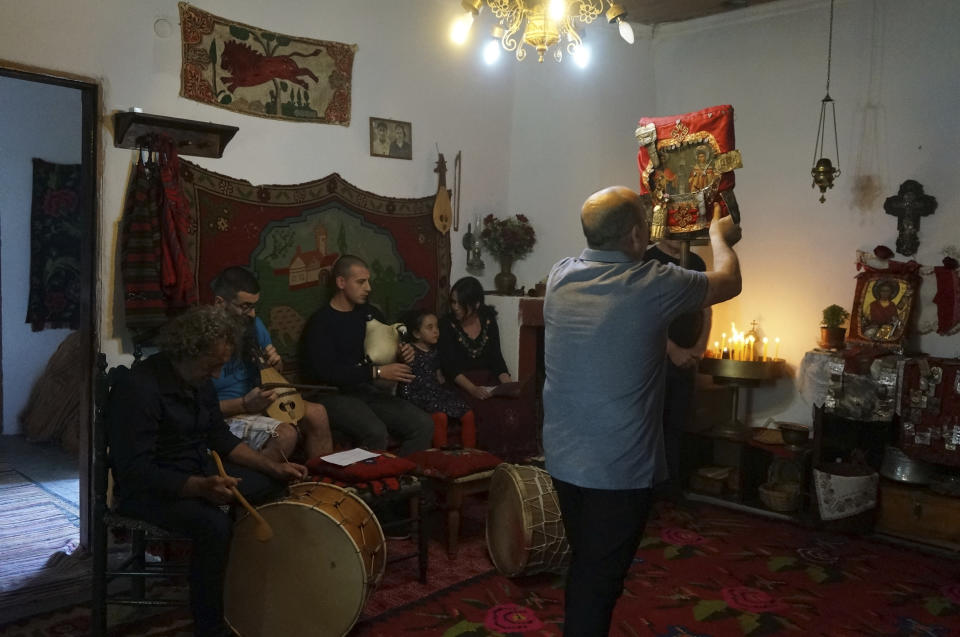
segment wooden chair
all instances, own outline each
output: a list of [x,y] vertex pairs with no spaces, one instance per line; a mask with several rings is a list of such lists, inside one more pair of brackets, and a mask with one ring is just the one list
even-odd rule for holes
[[[151,596],[146,584],[149,578],[186,578],[187,566],[183,560],[168,562],[163,558],[159,561],[148,561],[147,547],[158,542],[190,542],[188,538],[179,537],[151,524],[114,513],[108,505],[109,469],[107,426],[106,412],[110,389],[122,373],[130,373],[125,368],[119,367],[112,369],[108,378],[106,356],[101,352],[97,358],[95,380],[95,416],[93,436],[93,515],[92,523],[93,565],[91,634],[107,635],[107,607],[112,604],[143,606],[172,606],[189,604],[187,599]],[[121,531],[129,535],[130,550],[119,566],[111,567],[108,558],[108,537],[111,531]],[[128,590],[116,591],[117,586],[109,586],[116,578],[126,578],[130,584]],[[138,355],[134,365],[140,360]]]

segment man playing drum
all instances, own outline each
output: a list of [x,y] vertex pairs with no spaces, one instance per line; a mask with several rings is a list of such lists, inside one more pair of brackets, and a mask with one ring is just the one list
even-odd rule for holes
[[323,405],[303,400],[304,416],[297,425],[285,422],[262,425],[258,421],[242,419],[244,415],[260,413],[274,401],[275,390],[263,390],[260,386],[260,375],[257,364],[253,362],[253,349],[262,352],[263,362],[281,372],[283,363],[264,324],[256,315],[256,305],[260,298],[260,286],[254,275],[244,267],[234,266],[223,270],[212,282],[215,305],[223,307],[228,313],[242,318],[247,326],[244,345],[223,367],[222,371],[214,382],[223,416],[241,416],[229,422],[230,430],[253,448],[278,461],[285,461],[293,453],[300,437],[304,456],[309,459],[332,452],[333,446],[327,414]]
[[544,442],[546,469],[553,476],[572,556],[566,587],[564,636],[588,637],[607,635],[614,606],[621,593],[625,577],[641,539],[651,503],[651,484],[665,476],[662,418],[667,328],[676,316],[730,299],[740,293],[741,279],[738,259],[730,247],[739,239],[740,230],[729,216],[719,220],[719,206],[715,206],[710,232],[715,271],[701,273],[642,259],[649,239],[650,200],[625,187],[611,187],[590,195],[582,207],[581,221],[588,248],[577,258],[567,258],[555,264],[548,279],[544,310],[545,331]]
[[[235,487],[254,504],[281,494],[287,482],[304,479],[308,471],[302,465],[278,462],[252,449],[229,431],[222,417],[211,379],[218,376],[223,365],[232,357],[242,337],[242,324],[219,308],[206,306],[191,309],[167,325],[159,341],[161,350],[118,380],[111,392],[108,413],[110,456],[116,482],[117,509],[121,514],[141,519],[193,539],[189,578],[195,635],[217,637],[232,635],[223,618],[224,578],[233,526],[230,516],[218,507],[232,501]],[[215,450],[226,460],[227,477],[221,477],[206,451]]]

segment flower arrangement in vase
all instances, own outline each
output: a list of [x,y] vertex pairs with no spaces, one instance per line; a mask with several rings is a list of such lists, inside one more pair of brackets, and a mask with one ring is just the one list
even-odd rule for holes
[[501,271],[494,278],[495,290],[501,294],[513,294],[516,286],[516,277],[511,270],[513,262],[530,254],[536,242],[535,232],[527,217],[521,214],[501,219],[489,214],[483,220],[480,236],[482,246],[501,263]]

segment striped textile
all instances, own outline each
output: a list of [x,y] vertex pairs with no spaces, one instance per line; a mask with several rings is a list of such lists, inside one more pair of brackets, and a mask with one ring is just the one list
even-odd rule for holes
[[161,286],[162,243],[160,221],[160,208],[163,197],[158,165],[154,163],[145,164],[141,161],[134,167],[128,188],[122,221],[120,243],[126,325],[133,332],[143,331],[158,327],[167,321],[168,304]]
[[0,623],[44,609],[74,603],[88,597],[91,574],[91,561],[75,551],[79,542],[79,512],[76,506],[50,493],[7,465],[0,465],[0,544]]

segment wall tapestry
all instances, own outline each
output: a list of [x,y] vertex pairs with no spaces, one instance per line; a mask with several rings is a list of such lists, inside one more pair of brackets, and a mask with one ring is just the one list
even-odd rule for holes
[[81,322],[81,275],[80,268],[82,239],[81,164],[57,164],[34,158],[31,221],[30,289],[26,320],[35,332],[48,328],[63,328],[78,329]]
[[361,190],[335,174],[299,185],[260,186],[212,172],[181,159],[181,180],[197,226],[192,251],[202,302],[213,302],[209,283],[222,268],[239,264],[250,268],[258,277],[262,289],[257,314],[264,321],[279,352],[293,367],[300,334],[308,317],[329,300],[332,282],[329,277],[334,263],[341,254],[353,254],[364,259],[370,266],[372,292],[369,298],[392,322],[410,308],[446,309],[451,259],[449,237],[435,230],[432,216],[434,196],[412,199],[385,197]]
[[181,97],[243,113],[268,118],[350,126],[352,67],[357,45],[295,37],[227,20],[183,3],[179,3],[182,37]]

